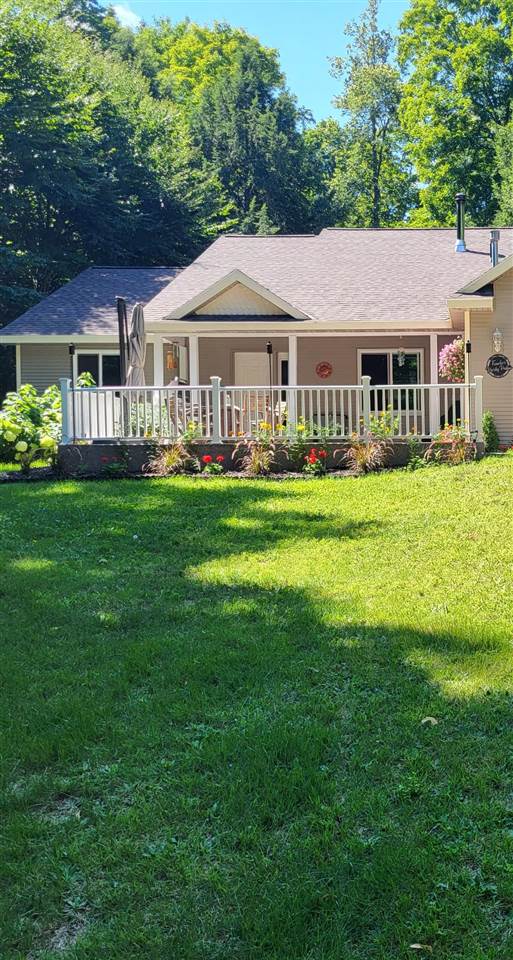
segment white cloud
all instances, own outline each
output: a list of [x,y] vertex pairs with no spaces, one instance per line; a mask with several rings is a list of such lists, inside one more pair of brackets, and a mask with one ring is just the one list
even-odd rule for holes
[[127,27],[133,30],[137,29],[140,25],[142,21],[140,17],[126,6],[122,4],[114,4],[113,9],[118,19],[122,26]]

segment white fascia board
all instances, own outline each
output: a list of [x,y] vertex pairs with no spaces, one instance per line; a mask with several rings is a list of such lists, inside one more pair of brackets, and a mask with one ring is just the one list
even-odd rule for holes
[[203,306],[230,287],[237,283],[247,287],[296,319],[307,319],[307,315],[240,270],[235,269],[204,289],[167,315],[163,317],[163,321],[181,318]]
[[457,293],[464,294],[473,294],[482,287],[493,282],[509,270],[513,268],[513,255],[510,255],[499,262],[495,267],[491,267],[486,271],[460,289]]

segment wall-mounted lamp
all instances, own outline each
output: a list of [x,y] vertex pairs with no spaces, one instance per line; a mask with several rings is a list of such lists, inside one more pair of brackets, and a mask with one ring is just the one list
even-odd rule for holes
[[269,386],[272,387],[272,366],[273,350],[273,346],[271,341],[267,341],[266,346],[266,351],[268,356],[269,366]]
[[492,335],[493,348],[494,352],[498,354],[503,352],[504,344],[504,338],[503,333],[497,326]]
[[472,351],[471,341],[467,339],[465,342],[465,350],[466,354],[470,354]]

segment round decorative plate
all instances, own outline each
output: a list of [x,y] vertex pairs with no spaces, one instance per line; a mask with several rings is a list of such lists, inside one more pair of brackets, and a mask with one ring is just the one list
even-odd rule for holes
[[323,361],[318,363],[315,369],[317,376],[323,379],[327,379],[331,376],[333,372],[333,368],[331,363],[327,361]]

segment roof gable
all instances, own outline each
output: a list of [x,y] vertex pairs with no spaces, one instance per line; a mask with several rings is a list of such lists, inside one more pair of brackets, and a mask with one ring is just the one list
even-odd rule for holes
[[[194,295],[163,316],[163,320],[181,319],[191,314],[197,313],[205,307],[204,313],[211,313],[210,307],[215,299],[237,284],[258,296],[259,300],[263,300],[268,303],[274,308],[271,313],[275,314],[277,310],[296,319],[307,319],[307,315],[292,304],[239,269],[235,268],[200,290]],[[160,300],[158,296],[153,303],[148,306],[154,313],[156,301]]]
[[217,315],[238,317],[239,316],[286,316],[285,311],[265,297],[253,290],[246,284],[235,282],[206,303],[196,309],[195,316],[201,316],[208,315],[213,318]]

